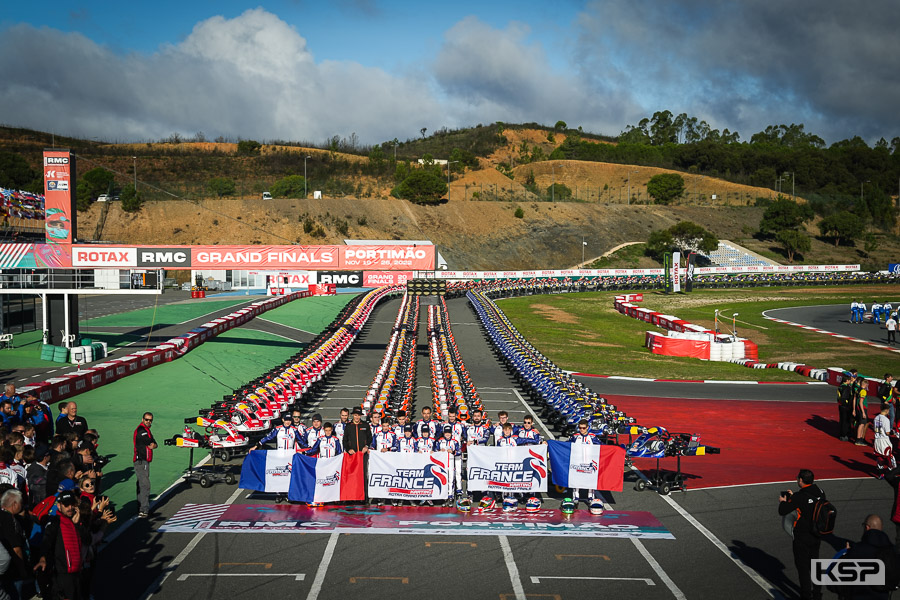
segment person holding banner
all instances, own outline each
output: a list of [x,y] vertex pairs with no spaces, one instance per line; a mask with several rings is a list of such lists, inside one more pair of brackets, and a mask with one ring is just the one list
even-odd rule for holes
[[285,412],[282,416],[283,420],[283,424],[275,427],[255,444],[250,450],[258,450],[262,444],[266,443],[273,439],[276,439],[276,449],[281,450],[293,450],[305,447],[302,434],[292,423],[292,417]]
[[530,444],[534,445],[539,444],[545,444],[537,430],[533,428],[533,417],[526,415],[523,419],[523,425],[519,430],[517,434],[517,441],[518,445],[525,445]]
[[461,446],[462,444],[465,433],[465,426],[462,422],[458,421],[458,411],[455,405],[448,408],[448,422],[444,424],[444,428],[449,426],[452,431],[452,436]]
[[[581,420],[578,424],[578,432],[572,435],[568,441],[576,446],[580,444],[587,445],[600,445],[601,443],[595,434],[589,432],[589,425],[587,420]],[[587,489],[587,500],[592,513],[597,512],[602,513],[603,507],[602,501],[595,499],[595,489]],[[577,507],[579,501],[581,488],[573,488],[572,499]]]
[[381,428],[378,432],[374,434],[370,447],[374,450],[380,452],[388,452],[393,450],[396,444],[397,440],[396,436],[391,426],[391,419],[387,417],[381,422]]
[[416,439],[416,452],[421,453],[430,453],[434,447],[434,441],[431,437],[429,427],[424,427],[421,431],[422,435]]
[[472,410],[472,422],[466,428],[465,435],[467,446],[478,445],[486,445],[491,433],[490,429],[487,424],[482,421],[483,410],[479,409]]
[[318,458],[331,458],[340,455],[343,451],[340,440],[333,434],[333,426],[329,421],[322,426],[323,436],[317,439],[314,445],[306,450],[302,451],[303,454],[308,454],[313,455]]
[[450,455],[450,462],[449,469],[452,479],[455,483],[455,493],[452,493],[446,502],[446,506],[452,506],[454,496],[462,495],[462,447],[460,443],[454,436],[454,432],[452,426],[448,424],[444,426],[442,437],[434,441],[433,448],[434,451],[447,451]]
[[317,413],[312,416],[312,425],[306,429],[305,436],[305,447],[311,447],[315,444],[317,440],[325,436],[322,425],[322,418],[321,414]]

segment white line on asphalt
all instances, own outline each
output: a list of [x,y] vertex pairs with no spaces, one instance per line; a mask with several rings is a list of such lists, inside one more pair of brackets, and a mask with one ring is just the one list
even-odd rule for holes
[[191,577],[293,577],[297,581],[301,581],[305,580],[305,574],[301,573],[195,573],[190,574],[183,574],[178,577],[177,581],[185,581]]
[[505,562],[508,570],[516,600],[524,600],[526,598],[517,567],[515,563],[511,548],[509,544],[506,536],[500,535],[498,537],[502,549]]
[[511,388],[513,392],[525,407],[528,412],[533,416],[534,422],[538,424],[542,428],[549,439],[556,439],[547,427],[539,418],[530,406],[519,393],[515,388]]
[[[668,495],[659,496],[665,501],[677,512],[733,562],[770,597],[774,597],[774,593],[775,587],[753,569],[747,565],[710,531],[695,518]],[[632,466],[632,470],[641,478],[649,482],[649,479],[638,469]]]
[[[162,573],[149,587],[141,597],[141,600],[147,600],[156,594],[169,576],[170,576],[195,548],[206,535],[207,531],[203,531],[196,534],[188,544],[169,564]],[[236,500],[243,490],[238,488],[225,503],[230,505]]]
[[187,320],[176,324],[179,325],[184,324],[192,321],[202,319],[210,315],[226,310],[230,308],[232,312],[243,309],[244,305],[250,303],[249,302],[240,303],[240,302],[227,308],[220,308],[216,310]]
[[650,553],[639,539],[635,538],[630,538],[637,549],[660,578],[673,594],[674,597],[679,600],[687,600],[684,594]]
[[[690,492],[693,491],[716,490],[720,489],[746,487],[768,485],[775,485],[792,484],[796,483],[796,480],[791,480],[787,481],[761,482],[718,486],[700,487],[691,487],[684,491]],[[867,480],[873,478],[870,476],[860,476],[858,477],[845,477],[818,479],[815,481],[838,481],[861,480]]]
[[302,341],[275,333],[268,331],[260,330],[258,329],[242,328],[243,330],[248,331],[254,331],[274,336],[296,343],[301,343]]
[[539,584],[541,579],[566,580],[599,580],[622,581],[635,581],[644,582],[649,586],[656,586],[655,582],[649,578],[616,577],[575,576],[531,576],[530,578],[532,583]]
[[256,317],[257,320],[275,324],[286,328],[295,330],[304,333],[311,335],[316,335],[315,333],[307,331],[308,330],[303,330],[299,328],[289,326],[266,319],[260,317]]
[[320,591],[323,585],[326,572],[333,556],[338,539],[339,533],[334,531],[330,536],[320,564],[318,568],[310,591],[306,600],[317,600]]

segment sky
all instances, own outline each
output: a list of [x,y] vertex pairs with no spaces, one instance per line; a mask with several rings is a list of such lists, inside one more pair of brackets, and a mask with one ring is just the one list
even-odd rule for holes
[[253,4],[227,0],[158,0],[154,2],[47,2],[5,2],[0,13],[0,123],[107,141],[156,141],[174,134],[215,138],[324,142],[328,137],[356,135],[363,145],[416,137],[424,126],[428,132],[497,122],[554,124],[559,120],[593,133],[615,135],[660,109],[699,117],[715,128],[738,131],[743,141],[770,125],[800,123],[829,143],[859,135],[870,143],[900,135],[900,9],[895,0],[817,0],[716,2],[707,0],[503,1],[409,2],[378,0],[284,0]]

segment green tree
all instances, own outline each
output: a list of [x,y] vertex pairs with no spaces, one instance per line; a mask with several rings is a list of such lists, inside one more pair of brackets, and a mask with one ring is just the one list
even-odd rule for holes
[[300,175],[289,175],[277,181],[270,189],[271,193],[274,198],[305,198],[306,179]]
[[864,224],[862,219],[858,216],[848,211],[841,211],[823,219],[818,224],[819,229],[824,237],[833,240],[835,248],[843,241],[853,242],[860,237],[861,237],[864,231]]
[[682,221],[668,229],[675,247],[683,251],[703,252],[707,254],[713,251],[718,247],[719,243],[718,239],[710,232],[701,226],[689,221]]
[[235,184],[233,180],[225,177],[214,177],[207,181],[207,188],[209,192],[219,198],[232,195],[235,193]]
[[567,129],[567,123],[564,121],[560,120],[554,125],[554,129],[559,131],[563,131]]
[[552,198],[556,201],[567,200],[572,197],[572,190],[567,186],[561,183],[555,183],[547,188],[547,194],[548,198]]
[[766,209],[760,222],[759,228],[760,234],[764,237],[773,238],[779,231],[787,229],[798,229],[806,222],[812,219],[814,214],[810,206],[806,204],[802,206],[791,200],[780,195]]
[[380,172],[384,163],[384,152],[380,146],[375,146],[369,153],[368,157],[369,165],[375,172]]
[[123,210],[127,212],[137,212],[141,209],[143,200],[140,192],[136,192],[133,185],[129,185],[122,189],[120,196]]
[[807,252],[811,249],[811,240],[806,234],[798,230],[790,229],[784,229],[777,232],[775,238],[787,254],[788,262],[793,262],[795,254]]
[[864,241],[864,250],[867,256],[868,256],[879,247],[879,242],[875,235],[871,232],[867,232],[863,237]]
[[683,195],[685,187],[684,180],[680,174],[674,173],[664,173],[652,176],[647,185],[647,191],[649,195],[655,199],[657,203],[666,205]]
[[664,256],[674,248],[674,241],[669,230],[655,230],[649,235],[645,248],[645,254],[660,262],[663,262]]
[[418,204],[438,204],[448,188],[445,180],[437,175],[430,169],[415,169],[399,184],[391,190],[391,195],[398,198],[405,199]]
[[240,140],[237,145],[237,153],[240,155],[249,155],[258,154],[262,146],[260,143],[254,140]]
[[515,218],[521,219],[524,218],[524,211],[521,207],[517,207],[514,213]]
[[[0,153],[0,187],[9,188],[34,192],[40,192],[42,183],[40,180],[41,174],[37,171],[31,168],[26,159],[21,155],[17,153],[4,151]],[[36,189],[29,189],[34,187],[35,182],[39,183]]]
[[116,176],[110,171],[101,167],[97,167],[84,173],[79,179],[87,184],[91,198],[95,198],[101,194],[110,192]]

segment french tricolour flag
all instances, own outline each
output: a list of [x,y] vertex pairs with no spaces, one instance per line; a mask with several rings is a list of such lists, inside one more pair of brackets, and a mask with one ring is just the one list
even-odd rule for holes
[[327,458],[313,458],[299,454],[294,455],[292,467],[290,488],[288,492],[288,500],[303,502],[321,502],[360,501],[365,500],[364,453],[357,452],[353,454],[343,453],[335,457]]
[[288,492],[291,480],[292,463],[295,452],[291,450],[256,450],[248,453],[243,462],[239,484],[239,488],[265,492],[284,494]]
[[616,491],[623,491],[625,450],[617,445],[594,445],[553,441],[548,441],[552,480],[555,485],[571,488]]

